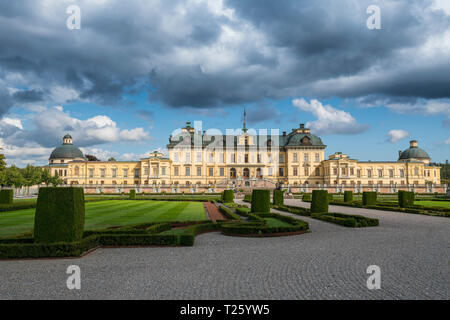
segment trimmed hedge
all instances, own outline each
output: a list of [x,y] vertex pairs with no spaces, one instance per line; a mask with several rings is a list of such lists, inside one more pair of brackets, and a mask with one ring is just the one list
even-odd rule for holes
[[74,188],[76,187],[64,188],[53,187],[51,188],[40,188],[38,198],[36,209],[34,229],[34,238],[36,243],[47,243],[70,242],[81,241],[83,236],[85,217],[85,209],[83,188]]
[[273,197],[273,205],[279,206],[283,206],[284,204],[284,191],[280,190],[274,190]]
[[236,208],[237,215],[238,214],[242,216],[247,217],[250,213],[250,209],[247,207],[241,207],[239,208],[240,207]]
[[4,204],[0,205],[0,212],[4,212],[21,210],[28,209],[36,208],[36,203],[14,203],[12,204]]
[[247,202],[251,203],[252,199],[252,195],[247,194],[244,196],[244,200],[242,201]]
[[304,194],[302,197],[302,201],[308,202],[311,201],[312,197],[311,199],[311,194]]
[[234,191],[232,190],[224,190],[222,194],[222,201],[225,203],[230,202],[228,203],[232,203],[234,200]]
[[133,200],[136,199],[136,190],[132,189],[131,191],[130,189],[129,199]]
[[300,207],[290,206],[285,205],[283,206],[274,206],[273,208],[277,210],[283,211],[298,215],[303,216],[310,216],[311,214],[309,209],[304,208]]
[[328,192],[325,190],[314,190],[312,194],[312,200],[310,209],[311,213],[327,213],[328,211],[328,202],[329,204],[328,197]]
[[398,203],[401,208],[406,208],[413,207],[414,205],[414,192],[403,191],[399,191],[398,194]]
[[4,204],[9,205],[13,203],[13,197],[14,191],[11,189],[3,189],[1,190],[0,191],[0,204]]
[[371,205],[373,205],[377,203],[377,193],[375,192],[363,192],[363,194],[362,201],[364,206]]
[[345,191],[344,194],[344,202],[348,203],[353,201],[353,192],[351,191]]
[[251,212],[255,212],[268,213],[270,212],[270,191],[268,190],[253,190],[252,196],[251,207]]
[[229,219],[234,220],[240,220],[240,217],[231,210],[230,209],[226,207],[221,205],[220,207],[219,205],[219,211]]
[[324,221],[329,222],[347,227],[357,228],[366,227],[372,227],[380,225],[378,219],[369,218],[357,215],[352,215],[336,213],[329,213],[325,214],[312,214],[312,218]]

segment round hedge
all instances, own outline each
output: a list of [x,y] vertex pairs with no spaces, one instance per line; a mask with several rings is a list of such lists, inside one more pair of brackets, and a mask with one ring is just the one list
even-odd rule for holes
[[344,194],[344,202],[352,202],[353,200],[353,192],[351,191],[345,191]]
[[329,201],[328,191],[324,190],[314,190],[312,194],[312,198],[311,207],[310,209],[311,213],[328,213],[328,205]]
[[273,205],[278,206],[283,206],[284,204],[284,191],[280,190],[274,190],[273,199]]
[[232,203],[234,200],[234,194],[233,190],[224,190],[222,194],[222,201],[225,203]]
[[270,191],[268,190],[253,190],[252,197],[251,208],[251,212],[264,213],[269,213],[270,211]]

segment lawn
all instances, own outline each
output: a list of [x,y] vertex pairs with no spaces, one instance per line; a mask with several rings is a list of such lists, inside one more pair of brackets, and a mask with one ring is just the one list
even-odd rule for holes
[[269,227],[292,227],[292,225],[286,222],[279,220],[275,218],[264,218],[265,222],[266,220],[266,225]]
[[449,208],[450,210],[450,201],[415,201],[414,204],[428,207],[438,207]]
[[[203,203],[199,202],[156,201],[144,200],[146,201],[118,200],[109,200],[105,201],[91,202],[86,203],[86,217],[85,230],[102,229],[115,226],[166,221],[196,221],[207,220],[206,214],[203,207]],[[22,210],[6,212],[0,212],[0,237],[11,236],[27,232],[32,230],[34,223],[34,217],[35,209]]]

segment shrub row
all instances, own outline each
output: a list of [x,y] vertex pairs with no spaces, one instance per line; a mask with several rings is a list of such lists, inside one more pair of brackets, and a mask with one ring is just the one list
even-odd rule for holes
[[367,218],[362,216],[356,215],[351,215],[336,213],[328,213],[326,214],[312,214],[311,216],[312,218],[337,224],[342,225],[348,227],[356,228],[378,226],[379,224],[379,219]]
[[36,203],[13,203],[11,204],[4,204],[0,205],[0,212],[16,211],[20,210],[31,209],[36,208]]
[[298,215],[303,216],[309,216],[311,215],[310,210],[305,208],[292,206],[285,205],[283,206],[273,206],[274,209],[287,212]]
[[228,208],[224,206],[219,206],[219,211],[223,214],[229,219],[234,220],[240,220],[240,217],[238,215]]

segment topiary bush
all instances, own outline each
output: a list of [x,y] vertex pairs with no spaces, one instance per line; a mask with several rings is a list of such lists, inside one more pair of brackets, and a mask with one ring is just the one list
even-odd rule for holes
[[133,200],[136,199],[136,190],[132,189],[131,191],[130,189],[129,199]]
[[363,205],[365,206],[369,205],[373,205],[377,203],[377,193],[375,192],[363,192],[363,198],[362,196]]
[[312,194],[312,198],[311,207],[310,209],[311,213],[328,213],[328,203],[329,205],[328,198],[328,191],[324,190],[314,190]]
[[403,191],[399,191],[398,194],[398,203],[401,208],[406,208],[414,206],[414,192]]
[[253,190],[252,196],[251,207],[251,212],[264,213],[269,213],[270,211],[270,191],[268,190]]
[[278,206],[283,206],[284,204],[284,191],[280,190],[274,190],[273,199],[273,205]]
[[328,202],[332,202],[333,200],[333,194],[328,193],[328,197],[327,195],[328,199]]
[[224,190],[222,194],[222,201],[225,203],[230,203],[234,202],[234,194],[233,190]]
[[302,201],[311,201],[311,194],[304,194],[302,197]]
[[11,189],[2,189],[4,190],[0,190],[0,204],[12,204],[13,202],[13,190]]
[[345,191],[344,194],[344,202],[352,202],[353,200],[353,192],[351,191]]
[[39,191],[36,209],[34,229],[34,239],[36,243],[76,242],[82,240],[85,220],[85,212],[84,193],[83,188],[64,188],[52,187],[50,188],[40,188]]

